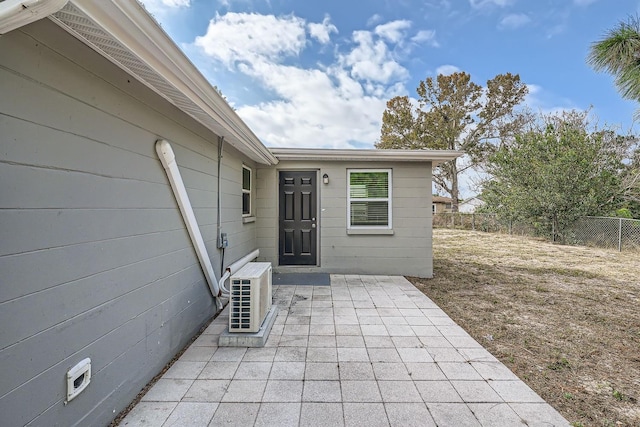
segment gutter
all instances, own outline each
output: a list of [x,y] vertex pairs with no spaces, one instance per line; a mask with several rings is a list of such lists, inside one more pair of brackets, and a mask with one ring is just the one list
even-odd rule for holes
[[170,144],[165,140],[161,139],[156,142],[156,150],[168,177],[174,194],[197,256],[218,310],[223,308],[219,297],[220,291],[218,281],[217,281],[196,219],[175,159],[175,155]]
[[330,149],[296,148],[279,148],[271,148],[271,152],[281,161],[362,161],[377,162],[381,161],[418,162],[431,162],[435,165],[452,160],[464,154],[463,152],[450,150],[417,150],[395,149]]

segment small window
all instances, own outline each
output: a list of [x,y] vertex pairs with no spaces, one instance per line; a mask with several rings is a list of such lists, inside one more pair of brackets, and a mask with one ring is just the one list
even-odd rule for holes
[[251,169],[243,165],[242,170],[242,216],[251,216],[251,201],[252,173]]
[[391,169],[362,170],[352,169],[348,171],[348,206],[349,228],[366,228],[391,229]]

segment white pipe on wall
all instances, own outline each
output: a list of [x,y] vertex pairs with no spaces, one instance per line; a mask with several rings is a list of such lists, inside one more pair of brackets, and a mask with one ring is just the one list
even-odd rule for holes
[[175,155],[168,141],[161,139],[156,142],[156,150],[168,177],[169,181],[195,250],[209,287],[218,309],[222,309],[222,303],[218,297],[220,293],[219,285],[217,281],[199,228],[180,173],[175,159]]
[[219,282],[220,288],[223,294],[229,294],[229,291],[225,284],[226,280],[235,272],[237,271],[249,262],[259,256],[259,249],[257,249],[242,258],[227,267],[224,273]]

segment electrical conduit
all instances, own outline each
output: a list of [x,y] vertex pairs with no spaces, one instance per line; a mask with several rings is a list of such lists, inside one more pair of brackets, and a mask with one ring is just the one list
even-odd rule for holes
[[180,173],[175,159],[175,155],[168,141],[161,139],[156,142],[156,150],[159,157],[169,179],[171,187],[183,218],[196,253],[218,310],[222,309],[222,304],[219,297],[220,293],[219,285],[216,278],[199,228]]

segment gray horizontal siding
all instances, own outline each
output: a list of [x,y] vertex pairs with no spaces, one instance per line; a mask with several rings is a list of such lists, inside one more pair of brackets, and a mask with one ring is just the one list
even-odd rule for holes
[[[4,302],[40,291],[121,267],[157,257],[185,248],[189,245],[186,230],[180,229],[175,231],[152,233],[140,236],[131,236],[108,240],[63,246],[58,248],[0,257],[0,270],[6,272],[4,279],[9,283],[21,283],[19,287],[4,286],[0,291],[0,301]],[[88,223],[92,218],[84,218]]]
[[[12,319],[22,318],[29,319],[29,322],[17,323],[11,328],[3,328],[0,332],[0,343],[16,343],[45,329],[49,325],[55,325],[83,314],[98,306],[105,304],[124,295],[128,295],[150,284],[161,280],[174,272],[190,268],[195,266],[197,274],[199,265],[195,263],[193,249],[187,248],[130,264],[123,262],[122,265],[103,272],[68,281],[62,284],[37,291],[4,303],[0,307],[0,322],[11,323]],[[32,265],[40,266],[39,260],[34,258]],[[106,253],[104,258],[112,258],[113,254]],[[130,242],[127,246],[138,248],[134,243]],[[40,283],[44,283],[46,279],[42,278]]]
[[[47,20],[43,20],[0,37],[0,183],[0,324],[11,326],[0,328],[0,359],[3,374],[0,383],[0,425],[66,425],[107,424],[176,353],[214,312],[213,302],[155,148],[158,137],[170,140],[215,271],[220,271],[220,254],[216,247],[217,183],[217,137]],[[256,248],[256,226],[241,222],[241,163],[256,166],[227,145],[223,156],[221,188],[223,230],[229,234],[230,245],[225,254],[226,265]],[[69,405],[64,406],[66,371],[86,356],[92,358],[92,383]]]
[[[320,175],[329,174],[329,184],[318,184],[318,190],[320,195],[319,228],[320,267],[303,269],[338,273],[371,274],[398,274],[428,277],[432,276],[431,207],[431,167],[429,163],[333,162],[279,162],[278,169],[299,169],[320,170]],[[356,235],[347,233],[347,171],[349,169],[392,169],[392,221],[393,235]],[[263,258],[277,265],[278,238],[277,231],[277,168],[263,168],[258,171],[262,178],[258,192],[259,216],[256,230]]]
[[[180,222],[180,214],[174,207],[153,209],[14,209],[0,210],[0,242],[0,256],[60,247],[102,240],[115,239],[130,236],[138,236],[161,231],[174,231],[168,228],[171,225],[184,229]],[[100,228],[94,225],[100,223]]]
[[[22,385],[26,379],[34,378],[52,366],[52,361],[56,362],[71,356],[79,349],[83,349],[101,337],[121,328],[124,321],[129,320],[160,306],[176,294],[176,287],[180,282],[180,288],[201,285],[201,273],[195,265],[191,267],[150,283],[146,284],[77,315],[69,317],[40,333],[35,334],[2,350],[2,359],[8,375],[3,376],[2,395]],[[163,312],[159,315],[147,320],[146,325],[152,331],[161,326]],[[103,349],[107,352],[112,351],[123,352],[126,347],[119,346],[111,350]],[[25,355],[29,355],[30,363],[25,365],[23,359]],[[43,323],[42,317],[34,317],[33,322]],[[48,310],[48,305],[40,305],[39,310]],[[95,370],[99,371],[101,367],[98,359]],[[180,298],[180,302],[186,304],[187,300]],[[73,343],[69,342],[69,337],[73,337]],[[80,295],[76,298],[80,300],[84,297]],[[138,336],[138,340],[145,337]]]
[[[21,351],[28,351],[37,362],[41,354],[49,360],[60,360],[0,399],[0,412],[4,425],[22,425],[38,416],[35,425],[73,425],[86,416],[93,424],[106,424],[114,415],[113,410],[122,407],[122,396],[135,396],[140,389],[166,362],[166,354],[174,354],[184,345],[176,336],[192,335],[201,322],[194,322],[195,314],[207,316],[211,308],[204,299],[198,298],[201,293],[201,283],[182,286],[185,290],[149,310],[138,314],[111,331],[101,325],[105,317],[98,311],[81,322],[73,322],[69,325],[63,325],[48,334],[41,334],[42,339],[30,341],[29,348],[22,348]],[[91,340],[93,331],[101,337],[82,348],[83,355],[92,358],[92,383],[78,398],[66,406],[60,404],[65,395],[63,379],[67,370],[79,360],[77,355],[64,353],[58,342],[62,339],[65,326],[79,340]],[[26,363],[18,359],[14,364],[10,352],[6,362],[12,366],[20,366]],[[115,314],[127,314],[118,310],[118,305],[103,307]],[[184,308],[173,315],[172,311],[179,309],[183,301]],[[14,375],[28,373],[22,370]],[[131,306],[127,301],[121,306]],[[148,297],[148,291],[142,298]],[[5,361],[4,355],[0,360]]]

